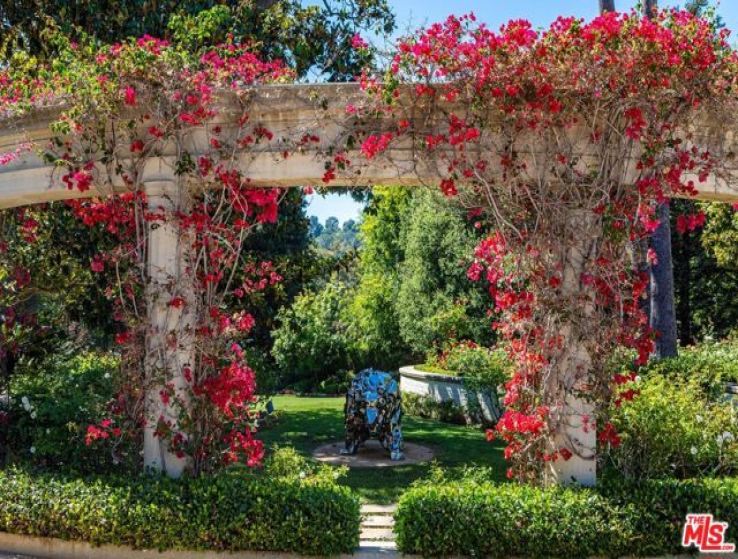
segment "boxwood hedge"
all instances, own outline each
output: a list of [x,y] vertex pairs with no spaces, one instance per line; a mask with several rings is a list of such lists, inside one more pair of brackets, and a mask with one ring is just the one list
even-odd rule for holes
[[657,481],[632,486],[613,483],[597,489],[555,487],[540,489],[509,484],[499,485],[466,481],[416,486],[404,494],[395,513],[398,546],[403,552],[432,556],[462,555],[496,557],[571,557],[678,554],[686,552],[681,546],[681,531],[687,512],[711,513],[718,519],[738,529],[738,479]]
[[233,474],[175,481],[163,478],[114,479],[67,479],[44,475],[36,476],[16,471],[0,472],[0,531],[17,534],[86,541],[95,545],[110,544],[149,549],[212,550],[265,550],[327,555],[353,551],[358,544],[360,520],[359,499],[347,488],[323,479],[274,479]]

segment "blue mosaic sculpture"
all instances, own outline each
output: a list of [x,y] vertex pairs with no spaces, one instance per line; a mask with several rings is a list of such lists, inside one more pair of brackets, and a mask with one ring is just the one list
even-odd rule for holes
[[383,448],[390,452],[391,460],[395,461],[404,458],[401,427],[402,412],[399,383],[389,373],[368,369],[359,373],[353,380],[347,392],[345,408],[345,424],[346,434],[345,449],[340,453],[354,455],[369,438],[378,439]]

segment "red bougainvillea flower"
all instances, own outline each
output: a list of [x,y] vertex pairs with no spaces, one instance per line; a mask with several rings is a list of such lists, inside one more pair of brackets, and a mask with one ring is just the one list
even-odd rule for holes
[[101,273],[104,272],[105,268],[104,260],[102,255],[99,254],[94,256],[91,262],[91,268],[93,272]]
[[124,93],[124,101],[127,106],[135,106],[137,101],[135,88],[131,86],[127,86]]

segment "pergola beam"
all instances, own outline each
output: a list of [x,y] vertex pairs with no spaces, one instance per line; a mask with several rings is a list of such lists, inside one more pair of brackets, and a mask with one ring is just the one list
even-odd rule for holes
[[[238,164],[256,187],[296,187],[320,185],[332,149],[345,143],[345,139],[351,132],[346,106],[361,103],[364,95],[355,84],[320,84],[262,86],[239,93],[224,92],[218,124],[225,129],[237,119],[242,105],[247,107],[252,122],[258,122],[274,134],[273,139],[238,154]],[[118,177],[111,177],[111,189],[82,192],[66,189],[61,182],[59,170],[46,163],[34,152],[26,152],[0,169],[0,209],[59,200],[84,198],[126,191],[126,187]],[[337,187],[353,187],[380,184],[407,186],[438,183],[444,166],[440,161],[438,169],[423,162],[425,158],[417,157],[413,145],[394,146],[381,162],[360,165],[337,176],[329,185]],[[31,142],[39,146],[54,138],[49,125],[59,117],[62,106],[40,109],[32,115],[0,121],[0,153],[13,152],[20,144]],[[144,180],[172,180],[174,172],[175,147],[164,144],[148,161]],[[720,180],[712,177],[702,184],[694,177],[699,199],[733,203],[738,201],[738,190],[731,186],[732,178]],[[187,149],[192,156],[208,153],[206,129],[198,129],[189,137]],[[293,150],[291,145],[304,134],[318,134],[320,142],[301,151]],[[531,136],[521,151],[535,149],[535,136]],[[354,161],[362,160],[356,149],[346,152],[347,157]],[[708,138],[712,130],[707,125],[699,135]],[[724,149],[724,138],[720,138],[719,149]],[[458,107],[462,115],[465,108]],[[285,150],[291,155],[283,157]],[[97,172],[105,173],[100,166]]]

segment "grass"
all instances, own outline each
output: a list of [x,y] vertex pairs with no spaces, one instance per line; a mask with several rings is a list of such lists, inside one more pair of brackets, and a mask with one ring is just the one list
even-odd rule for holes
[[[343,440],[343,398],[314,398],[291,396],[276,396],[274,400],[275,409],[279,412],[279,420],[259,430],[259,437],[268,448],[274,445],[292,446],[303,455],[310,457],[314,449],[325,442]],[[492,468],[495,481],[504,481],[507,466],[502,454],[503,446],[499,443],[488,443],[481,430],[469,428],[406,416],[403,420],[403,436],[405,440],[430,447],[436,452],[436,463],[452,473],[468,466],[483,466]],[[413,481],[426,475],[431,467],[427,464],[401,465],[391,468],[350,470],[342,482],[356,491],[366,502],[384,504],[396,502],[400,495]]]

